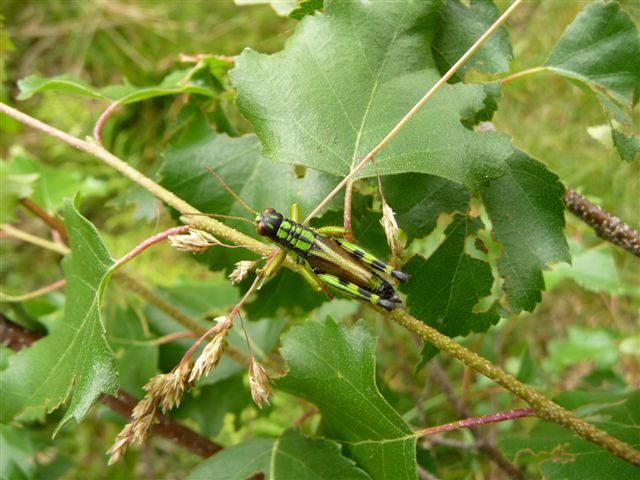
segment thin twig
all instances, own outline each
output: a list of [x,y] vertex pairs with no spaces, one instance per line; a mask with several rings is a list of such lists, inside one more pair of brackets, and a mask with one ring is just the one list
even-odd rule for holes
[[178,235],[189,231],[189,227],[185,225],[181,226],[173,227],[146,239],[129,252],[116,261],[111,270],[119,269],[123,265],[130,261],[151,246],[164,240],[168,237],[174,235]]
[[1,224],[0,229],[10,236],[26,242],[54,252],[63,255],[69,254],[69,250],[66,246],[47,240],[43,239],[37,236],[27,233],[8,224]]
[[564,199],[565,206],[572,213],[592,227],[599,237],[624,249],[636,256],[640,257],[640,233],[625,223],[617,217],[607,212],[600,207],[592,203],[573,189],[568,186]]
[[498,82],[503,85],[517,79],[530,75],[540,72],[545,71],[547,67],[537,67],[533,68],[517,72],[502,79]]
[[427,428],[417,431],[416,434],[420,436],[427,436],[445,432],[473,426],[504,421],[524,417],[537,416],[533,409],[529,408],[522,408],[483,416],[466,418],[458,421]]
[[0,302],[14,303],[19,302],[24,302],[28,300],[34,299],[56,290],[60,289],[66,285],[66,279],[60,279],[48,285],[27,293],[18,295],[11,295],[4,292],[0,291]]
[[65,242],[67,241],[67,233],[63,223],[56,218],[50,215],[43,209],[28,198],[24,198],[20,200],[21,204],[27,209],[42,220],[60,235],[60,239]]
[[[202,458],[206,458],[223,449],[223,447],[210,441],[206,438],[163,415],[157,415],[158,422],[154,427],[154,432],[160,436],[167,438]],[[27,347],[43,336],[37,333],[29,331],[5,318],[1,313],[0,316],[0,344],[17,351]],[[123,390],[119,390],[117,396],[100,395],[100,401],[125,418],[129,418],[138,400]]]
[[364,167],[366,163],[376,156],[382,149],[404,126],[436,93],[459,69],[482,45],[507,19],[522,2],[524,0],[515,0],[496,21],[467,51],[429,90],[384,138],[381,142],[372,149],[361,161],[327,196],[308,216],[302,224],[307,224],[358,172]]
[[119,101],[115,101],[108,106],[102,113],[97,121],[93,131],[93,136],[94,140],[98,145],[102,145],[102,140],[101,136],[103,127],[110,116],[115,112],[117,108],[121,105]]

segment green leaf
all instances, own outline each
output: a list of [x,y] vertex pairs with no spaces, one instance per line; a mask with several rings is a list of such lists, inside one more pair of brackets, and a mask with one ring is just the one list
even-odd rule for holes
[[188,476],[189,480],[245,480],[261,472],[268,471],[273,447],[275,441],[266,439],[253,439],[224,449],[199,464]]
[[204,479],[229,480],[233,479],[242,480],[262,471],[268,480],[289,479],[303,479],[312,478],[332,480],[336,479],[365,480],[370,478],[367,474],[355,466],[353,462],[342,456],[339,445],[329,440],[305,437],[298,430],[288,430],[279,439],[273,440],[260,439],[252,440],[227,448],[199,465],[189,476],[189,480]]
[[121,387],[128,392],[141,398],[145,395],[142,387],[150,378],[157,374],[159,349],[143,325],[140,317],[130,308],[123,309],[119,306],[108,305],[111,307],[105,315],[105,325],[107,329],[107,338],[113,349],[117,364]]
[[396,220],[401,229],[410,237],[415,238],[423,237],[432,232],[441,213],[466,212],[470,197],[468,190],[456,183],[441,177],[430,175],[403,174],[384,177],[383,184],[386,199],[396,215]]
[[640,157],[640,136],[634,135],[628,136],[614,128],[611,129],[613,143],[620,156],[623,160],[630,162]]
[[69,74],[65,74],[54,77],[48,78],[37,75],[32,75],[18,81],[17,84],[20,92],[16,99],[21,100],[25,100],[30,98],[34,95],[46,91],[51,91],[62,92],[80,96],[92,98],[108,102],[114,100],[107,97],[98,90],[75,76]]
[[465,243],[468,237],[474,237],[481,226],[481,221],[457,214],[445,232],[446,239],[427,260],[416,254],[402,269],[411,275],[411,281],[401,287],[401,291],[407,294],[407,308],[413,316],[449,336],[466,335],[471,331],[480,332],[485,331],[499,320],[496,305],[491,305],[485,312],[475,312],[474,308],[481,299],[490,295],[493,279],[490,265],[486,262],[469,256],[465,250]]
[[295,19],[300,20],[304,17],[308,15],[313,15],[317,10],[321,10],[324,5],[324,0],[301,0],[296,8],[291,11],[288,16]]
[[562,200],[564,193],[564,187],[559,181],[556,175],[547,170],[543,164],[531,158],[522,152],[516,151],[508,161],[509,171],[505,176],[482,188],[480,193],[493,227],[492,235],[502,246],[502,251],[497,263],[499,273],[504,279],[504,288],[510,308],[515,314],[523,310],[532,311],[541,298],[541,292],[545,287],[542,271],[549,262],[570,261],[568,246],[563,232],[564,224],[564,205]]
[[328,317],[324,322],[308,321],[303,326],[293,328],[283,339],[281,351],[290,368],[289,374],[276,382],[277,388],[306,399],[316,405],[320,410],[327,437],[343,444],[344,452],[374,478],[415,478],[415,439],[410,429],[400,416],[381,395],[375,383],[375,339],[365,324],[361,321],[350,328],[338,325]]
[[29,197],[32,193],[34,188],[34,184],[38,179],[38,174],[19,174],[11,173],[8,162],[2,161],[0,163],[0,223],[10,223],[15,217],[15,210],[20,200]]
[[113,354],[106,340],[100,317],[101,294],[106,282],[107,274],[113,262],[93,225],[81,216],[69,200],[64,207],[65,219],[72,253],[64,259],[63,266],[67,282],[67,296],[63,321],[48,335],[29,348],[21,351],[11,357],[9,367],[0,373],[0,384],[3,396],[3,406],[0,417],[3,423],[28,415],[32,417],[57,408],[70,396],[70,405],[58,429],[73,417],[78,421],[82,420],[95,400],[102,393],[115,394],[118,386],[116,368]]
[[[428,46],[438,30],[440,3],[436,1],[396,2],[333,2],[325,6],[325,12],[304,18],[282,52],[267,56],[245,49],[230,74],[232,82],[238,89],[237,106],[253,124],[262,143],[264,155],[279,162],[301,164],[342,177],[386,135],[440,77]],[[382,175],[410,172],[435,174],[473,188],[503,174],[506,169],[505,161],[512,152],[508,137],[495,133],[477,133],[464,127],[461,120],[484,108],[485,91],[481,85],[444,85],[438,93],[399,133],[376,157],[376,165]],[[359,177],[376,175],[370,164],[359,173]]]
[[[165,152],[165,162],[159,175],[162,185],[204,212],[236,215],[253,220],[254,215],[246,210],[220,185],[206,167],[212,168],[232,190],[258,212],[269,206],[288,215],[292,203],[298,203],[303,213],[310,212],[340,180],[335,177],[307,169],[302,178],[298,178],[293,167],[274,163],[261,156],[259,139],[254,135],[247,135],[237,138],[217,134],[204,123],[194,124],[189,137],[180,139],[169,146]],[[241,224],[237,227],[255,235],[255,227]]]
[[68,74],[48,78],[35,75],[29,76],[17,82],[20,92],[17,100],[26,100],[39,93],[47,91],[66,93],[95,99],[110,103],[117,101],[121,104],[129,104],[156,97],[186,93],[190,93],[213,97],[217,94],[211,87],[192,82],[195,70],[174,71],[158,85],[143,87],[138,87],[129,84],[108,86],[103,88],[97,88],[90,85],[78,78]]
[[36,454],[36,450],[32,444],[29,431],[24,429],[6,425],[0,425],[0,467],[0,478],[6,479],[21,480],[36,478],[36,469],[31,457]]
[[69,198],[82,188],[83,181],[79,172],[46,165],[32,158],[23,149],[14,149],[7,167],[8,172],[12,175],[19,176],[36,175],[36,180],[33,184],[33,191],[28,194],[30,199],[47,211],[52,213],[61,208],[65,198]]
[[[432,47],[438,58],[444,62],[442,73],[446,72],[452,65],[456,63],[487,29],[496,21],[500,14],[498,9],[492,0],[472,0],[468,2],[463,2],[459,0],[445,0],[442,10],[441,30],[435,38]],[[493,73],[505,72],[509,71],[509,63],[512,57],[512,52],[506,27],[500,27],[460,69],[457,74],[463,76],[465,72],[472,68],[482,72]]]
[[547,348],[548,354],[543,363],[544,370],[553,374],[561,374],[569,367],[579,362],[590,362],[598,369],[604,370],[609,369],[619,362],[618,352],[611,333],[603,328],[591,328],[587,329],[577,326],[570,326],[568,330],[568,337],[564,339],[553,339],[549,341]]
[[640,293],[635,285],[623,281],[619,276],[610,245],[604,243],[591,248],[587,248],[573,241],[569,242],[572,260],[571,265],[565,264],[556,265],[552,270],[544,273],[545,282],[549,289],[554,288],[563,278],[570,278],[584,289],[595,293],[604,292],[613,296],[628,295],[640,299]]
[[545,63],[547,68],[569,78],[583,82],[596,92],[601,93],[630,109],[634,103],[634,99],[640,91],[640,36],[630,15],[621,9],[617,2],[594,1],[584,9],[567,29],[552,51]]
[[[233,215],[253,220],[254,214],[248,213],[216,180],[206,168],[211,167],[234,192],[246,201],[253,209],[261,211],[269,206],[288,216],[292,202],[299,203],[303,215],[311,211],[338,182],[336,177],[308,169],[300,179],[292,166],[273,163],[260,155],[260,143],[255,135],[247,135],[237,138],[216,134],[202,118],[193,122],[190,129],[181,137],[175,139],[165,153],[166,160],[160,173],[160,184],[203,212]],[[247,251],[213,248],[196,258],[213,269],[231,268],[234,263],[247,257]],[[254,226],[235,221],[227,221],[235,228],[257,238]],[[336,199],[328,208],[338,204]]]
[[[544,478],[550,480],[558,480],[584,478],[597,478],[603,480],[613,480],[638,478],[638,468],[610,453],[601,447],[578,437],[570,431],[554,423],[540,421],[526,437],[504,434],[500,436],[499,447],[511,459],[524,456],[533,455]],[[640,448],[640,437],[637,432],[640,421],[640,391],[636,391],[622,394],[597,394],[581,392],[567,392],[554,400],[560,405],[570,409],[590,423],[636,448]]]

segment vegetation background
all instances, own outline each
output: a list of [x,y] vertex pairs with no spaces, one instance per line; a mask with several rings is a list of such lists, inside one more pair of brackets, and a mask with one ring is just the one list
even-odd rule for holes
[[[268,5],[238,6],[230,2],[25,1],[5,0],[0,6],[3,22],[1,53],[1,100],[15,105],[17,80],[32,74],[51,76],[71,72],[95,87],[127,81],[136,85],[155,85],[180,63],[180,54],[214,53],[234,56],[247,47],[268,53],[280,50],[298,22],[277,16]],[[553,393],[574,389],[612,392],[640,387],[638,308],[640,304],[638,259],[601,241],[582,221],[568,214],[566,230],[574,257],[574,267],[560,266],[547,274],[547,291],[535,312],[505,320],[485,334],[470,334],[463,343],[514,374],[528,367],[530,383]],[[604,123],[600,106],[584,90],[562,78],[542,73],[504,85],[500,106],[493,120],[499,130],[510,133],[519,147],[548,164],[565,185],[573,187],[638,230],[640,226],[639,198],[639,162],[621,162],[613,150],[605,147],[588,133],[588,128]],[[97,226],[110,252],[118,256],[157,231],[175,225],[165,209],[154,198],[105,165],[50,138],[3,117],[0,151],[5,160],[25,155],[58,172],[66,172],[77,183],[79,173],[83,198],[82,213]],[[59,415],[27,431],[25,453],[37,456],[41,478],[124,478],[133,473],[137,478],[183,478],[199,459],[157,436],[138,449],[131,450],[119,464],[106,470],[104,453],[123,424],[104,407],[97,407],[83,424],[69,423],[53,442],[50,437]],[[150,177],[161,165],[160,155],[179,100],[169,95],[124,107],[111,119],[102,137],[106,148]],[[513,72],[542,64],[566,27],[587,2],[574,1],[527,1],[507,24],[514,51]],[[396,327],[377,323],[378,375],[396,391],[429,399],[432,425],[457,418],[425,369],[414,378],[413,369],[420,351],[410,336]],[[0,242],[2,289],[8,292],[26,292],[58,280],[60,272],[55,254],[3,237]],[[90,133],[104,106],[91,100],[46,92],[18,105],[21,110],[80,138]],[[141,278],[160,288],[225,282],[221,274],[213,274],[186,256],[168,248],[157,248],[152,255],[142,255],[130,268]],[[448,380],[476,416],[511,406],[510,395],[446,356],[437,357]],[[223,443],[234,443],[245,436],[280,432],[305,411],[292,397],[279,400],[296,414],[284,419],[282,409],[260,414],[251,408],[236,419],[229,413],[219,437]],[[474,450],[437,442],[430,446],[444,478],[461,478],[470,464],[474,466],[475,478],[494,478],[491,464]],[[485,428],[490,438],[529,428],[527,419]],[[24,230],[46,237],[46,227],[21,210],[17,219]],[[622,7],[639,19],[640,4],[627,0]],[[470,439],[464,431],[452,436],[461,443]],[[252,127],[239,117],[234,119],[247,133]],[[426,385],[424,392],[411,392],[413,385]]]

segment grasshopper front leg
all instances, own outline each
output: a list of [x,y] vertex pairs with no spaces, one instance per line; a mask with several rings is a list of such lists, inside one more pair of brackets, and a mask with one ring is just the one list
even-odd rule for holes
[[259,270],[258,271],[259,274],[264,274],[267,279],[273,276],[278,272],[286,258],[287,254],[285,250],[280,249],[276,254],[275,252],[275,257],[270,264],[266,267]]

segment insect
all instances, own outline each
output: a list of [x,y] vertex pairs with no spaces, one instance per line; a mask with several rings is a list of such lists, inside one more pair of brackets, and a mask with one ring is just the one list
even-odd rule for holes
[[392,267],[357,245],[341,238],[345,231],[342,227],[322,227],[315,229],[299,224],[300,215],[298,206],[293,204],[290,219],[270,207],[255,216],[255,221],[257,233],[270,239],[282,247],[282,250],[267,269],[265,273],[269,277],[279,268],[288,253],[292,253],[300,267],[300,273],[316,291],[325,291],[324,285],[330,286],[359,300],[377,305],[389,311],[393,310],[401,302],[392,285],[383,275],[395,278],[403,283],[409,280],[409,275]]
[[[267,278],[274,275],[281,266],[288,254],[292,254],[299,266],[299,272],[308,283],[318,292],[325,292],[327,285],[359,300],[377,305],[389,311],[395,309],[401,302],[393,286],[384,276],[393,277],[403,283],[409,281],[409,275],[392,267],[357,245],[343,239],[345,228],[333,226],[310,228],[300,223],[300,211],[297,204],[292,204],[290,218],[286,217],[272,208],[265,208],[262,213],[258,213],[233,191],[212,168],[206,168],[227,192],[233,196],[244,208],[256,215],[254,222],[258,234],[268,238],[283,248],[263,272]],[[242,220],[247,220],[237,217],[227,217]]]

